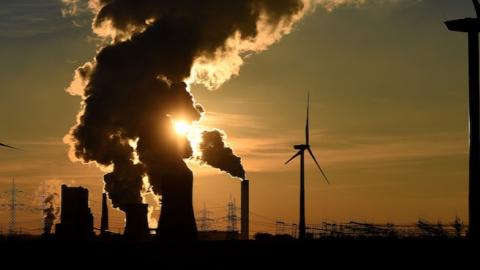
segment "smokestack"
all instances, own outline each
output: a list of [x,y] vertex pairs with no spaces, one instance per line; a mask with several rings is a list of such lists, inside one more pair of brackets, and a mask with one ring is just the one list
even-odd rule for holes
[[109,223],[107,200],[107,195],[108,194],[104,193],[102,195],[102,204],[101,223],[101,233],[102,235],[106,233],[105,232],[109,230]]
[[249,238],[249,180],[244,179],[241,183],[241,236],[243,240],[248,240]]
[[126,221],[126,225],[124,235],[136,239],[140,239],[144,238],[149,234],[149,230],[147,217],[148,213],[148,205],[141,203],[131,204],[125,205]]

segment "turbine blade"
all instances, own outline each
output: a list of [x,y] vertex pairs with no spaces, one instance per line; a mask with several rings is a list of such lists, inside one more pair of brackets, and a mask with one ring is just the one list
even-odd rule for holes
[[480,2],[479,4],[478,0],[473,0],[473,5],[474,5],[477,16],[477,18],[480,18]]
[[307,107],[306,124],[305,134],[306,138],[306,145],[309,145],[309,104],[310,96],[308,91],[307,98]]
[[310,148],[307,148],[308,151],[310,155],[313,159],[315,163],[324,177],[327,183],[330,184],[330,183],[326,175],[321,167],[318,162]]
[[301,154],[301,151],[298,152],[287,161],[286,160],[285,165],[292,161],[294,159]]
[[0,143],[0,146],[13,149],[17,149],[17,148],[7,145],[6,145],[2,143]]

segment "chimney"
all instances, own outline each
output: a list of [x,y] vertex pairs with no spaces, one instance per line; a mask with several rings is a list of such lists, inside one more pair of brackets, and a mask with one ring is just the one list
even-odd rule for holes
[[105,232],[109,230],[109,219],[108,212],[107,199],[107,195],[108,194],[104,193],[102,195],[102,203],[101,222],[101,233],[102,235],[106,233]]
[[244,241],[249,239],[249,180],[243,180],[241,183],[241,237]]
[[149,234],[149,230],[147,218],[148,212],[148,205],[140,203],[135,203],[133,204],[128,204],[124,207],[126,216],[126,225],[124,235],[130,237],[137,239],[143,239]]

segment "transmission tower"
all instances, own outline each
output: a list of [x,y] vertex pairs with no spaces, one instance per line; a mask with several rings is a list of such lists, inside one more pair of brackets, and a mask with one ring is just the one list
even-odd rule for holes
[[278,219],[276,222],[275,233],[277,235],[281,235],[285,234],[285,222],[282,221]]
[[199,224],[199,230],[202,231],[208,231],[210,230],[210,226],[214,219],[210,218],[212,212],[207,210],[205,201],[204,203],[204,207],[200,215],[201,216],[198,220]]
[[292,224],[291,227],[291,233],[292,237],[297,238],[297,231],[298,233],[297,228],[297,224]]
[[237,223],[238,219],[237,214],[237,209],[234,198],[233,200],[231,197],[230,200],[228,204],[228,209],[227,218],[228,222],[227,229],[228,232],[233,232],[238,231],[237,228]]
[[8,234],[11,235],[15,233],[16,217],[16,208],[19,206],[23,206],[23,204],[19,204],[17,203],[16,194],[17,192],[21,192],[23,191],[17,189],[15,183],[15,178],[12,178],[12,183],[10,193],[10,203],[6,205],[10,208],[10,218],[9,225]]

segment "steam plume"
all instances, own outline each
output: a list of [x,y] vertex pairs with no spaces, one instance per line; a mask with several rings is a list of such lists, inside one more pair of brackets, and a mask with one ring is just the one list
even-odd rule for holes
[[61,13],[62,11],[62,16],[66,17],[67,16],[72,16],[77,14],[78,10],[78,4],[79,0],[61,0],[62,6]]
[[59,210],[60,210],[57,203],[58,197],[58,193],[50,193],[44,200],[43,219],[44,217],[44,233],[46,234],[50,234],[55,220],[57,215],[59,214]]
[[224,135],[218,130],[211,131],[204,131],[202,134],[202,140],[199,147],[202,153],[200,160],[213,167],[219,169],[228,173],[234,177],[237,177],[241,179],[245,179],[245,172],[243,167],[241,163],[241,159],[234,154],[232,149],[226,146],[224,140]]
[[[196,230],[191,201],[193,175],[183,160],[192,156],[192,150],[188,139],[174,134],[171,120],[182,120],[190,123],[200,120],[203,109],[194,99],[188,89],[187,83],[202,83],[213,90],[233,76],[237,75],[247,53],[263,51],[291,31],[293,26],[318,0],[149,0],[89,0],[89,7],[94,12],[93,31],[109,45],[101,48],[95,58],[77,69],[74,79],[67,91],[82,98],[81,108],[76,123],[64,140],[71,146],[71,158],[88,163],[93,162],[105,168],[113,168],[112,172],[105,176],[105,188],[116,207],[139,202],[142,191],[142,178],[147,175],[154,194],[162,196],[162,208],[159,229],[182,231],[184,236]],[[226,148],[221,135],[214,132],[205,134],[206,146],[206,160],[237,177],[245,178],[243,169],[230,149]],[[215,162],[215,155],[227,155],[234,165]],[[183,228],[177,224],[187,224]],[[66,1],[74,4],[78,1]]]

